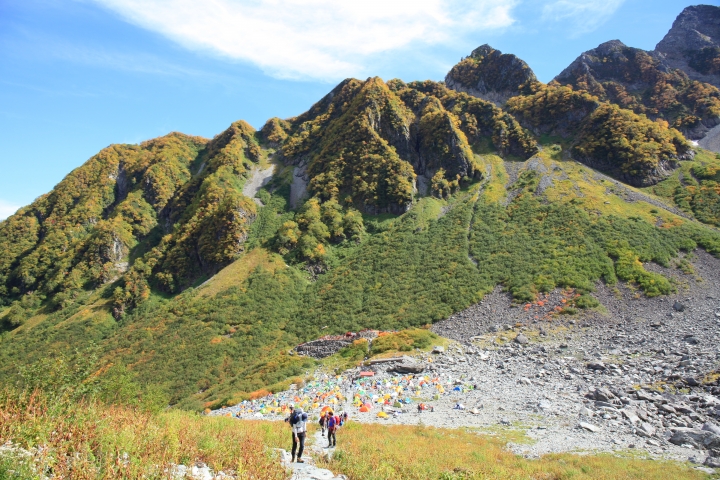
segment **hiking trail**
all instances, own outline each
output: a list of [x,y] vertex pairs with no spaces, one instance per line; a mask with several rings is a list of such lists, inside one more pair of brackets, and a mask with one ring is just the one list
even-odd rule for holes
[[336,475],[329,470],[315,466],[315,457],[323,457],[332,458],[333,449],[324,448],[328,439],[322,436],[321,431],[317,430],[313,435],[306,438],[305,451],[303,455],[303,459],[306,463],[291,463],[291,454],[287,450],[279,449],[281,462],[284,467],[292,471],[292,475],[289,480],[347,480],[347,477],[343,475]]

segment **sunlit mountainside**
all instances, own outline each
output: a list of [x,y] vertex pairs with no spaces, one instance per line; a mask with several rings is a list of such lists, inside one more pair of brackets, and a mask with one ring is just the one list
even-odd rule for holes
[[[137,145],[110,145],[64,178],[56,187],[0,224],[0,379],[12,382],[19,366],[35,364],[58,353],[94,346],[103,364],[122,365],[139,384],[158,389],[172,405],[199,410],[243,399],[258,390],[281,390],[314,365],[316,360],[288,353],[294,346],[324,334],[369,329],[395,330],[428,325],[474,304],[500,284],[520,303],[557,288],[574,288],[580,293],[565,313],[599,307],[593,292],[597,283],[628,282],[646,296],[665,295],[677,288],[664,276],[644,268],[645,261],[667,266],[679,262],[677,253],[699,248],[720,257],[720,161],[714,141],[720,119],[720,93],[714,80],[717,46],[703,45],[689,54],[688,67],[671,55],[672,46],[648,53],[613,40],[585,53],[549,84],[540,83],[524,61],[484,45],[451,69],[445,82],[369,79],[343,81],[302,115],[287,119],[272,118],[258,131],[240,119],[211,140],[175,132]],[[669,35],[675,39],[685,23],[678,21]],[[696,15],[692,6],[682,15]]]

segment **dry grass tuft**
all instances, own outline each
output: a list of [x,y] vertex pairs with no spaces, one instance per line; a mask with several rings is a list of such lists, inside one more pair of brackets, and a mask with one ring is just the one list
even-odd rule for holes
[[[68,400],[52,400],[40,393],[16,393],[7,391],[0,392],[0,445],[10,441],[23,448],[36,452],[33,460],[36,472],[42,472],[51,479],[70,478],[75,479],[170,478],[167,470],[174,464],[192,465],[196,462],[204,462],[215,471],[234,471],[239,479],[283,479],[288,476],[276,459],[272,457],[269,447],[281,446],[284,435],[284,424],[267,422],[245,422],[219,417],[208,418],[186,412],[176,411],[153,414],[134,408],[104,405],[96,402],[73,403]],[[14,478],[7,470],[6,463],[0,462],[0,478]],[[22,471],[21,465],[12,465],[16,472]]]
[[337,473],[343,473],[351,479],[376,480],[407,480],[436,479],[450,480],[471,479],[535,479],[540,480],[571,479],[694,479],[705,478],[704,474],[681,464],[604,455],[584,455],[562,454],[548,455],[536,460],[525,459],[512,453],[504,448],[504,440],[475,434],[469,431],[440,429],[420,426],[388,426],[356,423],[350,422],[338,432],[338,447],[333,459],[327,466]]

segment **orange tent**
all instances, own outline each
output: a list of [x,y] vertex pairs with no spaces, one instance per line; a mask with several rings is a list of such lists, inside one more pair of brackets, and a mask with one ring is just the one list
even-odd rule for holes
[[369,412],[370,410],[367,406],[363,405],[359,410],[361,412]]

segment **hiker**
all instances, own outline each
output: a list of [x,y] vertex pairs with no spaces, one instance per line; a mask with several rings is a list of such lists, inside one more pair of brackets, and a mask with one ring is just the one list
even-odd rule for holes
[[336,431],[339,426],[339,417],[335,416],[332,411],[328,411],[326,418],[327,418],[326,422],[327,426],[329,444],[327,448],[334,447],[336,446]]
[[302,457],[306,435],[306,422],[308,417],[306,413],[305,414],[300,406],[296,408],[291,405],[290,407],[291,415],[284,420],[290,424],[292,432],[292,448],[291,452],[292,458],[291,463],[296,462],[296,450],[297,452],[297,463],[304,463],[301,457]]
[[325,437],[326,423],[327,419],[326,412],[321,412],[320,415],[319,424],[321,428],[322,437]]

